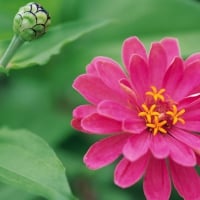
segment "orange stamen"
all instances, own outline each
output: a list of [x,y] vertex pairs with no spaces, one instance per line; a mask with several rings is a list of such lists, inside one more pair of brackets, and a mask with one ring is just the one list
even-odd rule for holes
[[150,109],[148,108],[146,104],[142,104],[142,107],[144,111],[140,112],[138,115],[138,116],[145,117],[146,117],[147,122],[150,123],[151,123],[152,116],[160,115],[158,114],[160,113],[155,111],[156,105],[155,104],[151,105]]
[[179,122],[185,125],[185,121],[182,116],[185,112],[185,109],[178,110],[177,106],[176,106],[175,102],[170,99],[165,100],[165,96],[164,95],[165,89],[163,88],[162,87],[159,91],[155,86],[151,86],[151,91],[147,91],[145,94],[152,97],[153,99],[154,100],[148,98],[146,102],[148,102],[148,104],[144,103],[141,105],[142,109],[143,110],[138,113],[138,116],[143,117],[145,121],[146,125],[146,126],[150,132],[154,135],[158,133],[165,134],[167,133],[169,128]]
[[181,122],[183,125],[185,122],[185,120],[180,116],[183,115],[185,113],[185,109],[181,109],[179,112],[176,105],[172,105],[172,110],[171,111],[167,111],[166,114],[170,115],[172,118],[172,123],[174,126],[177,122]]
[[162,127],[165,125],[166,125],[167,121],[165,120],[159,122],[159,120],[158,116],[155,116],[154,119],[155,120],[151,123],[147,123],[146,126],[152,129],[153,129],[153,135],[155,135],[159,132],[163,133],[164,134],[168,133],[167,132],[165,128]]
[[166,100],[165,99],[163,94],[165,91],[165,89],[163,88],[159,90],[156,90],[158,89],[154,86],[151,86],[152,91],[148,91],[147,90],[146,95],[151,96],[152,96],[155,102],[156,102],[160,99],[162,101]]

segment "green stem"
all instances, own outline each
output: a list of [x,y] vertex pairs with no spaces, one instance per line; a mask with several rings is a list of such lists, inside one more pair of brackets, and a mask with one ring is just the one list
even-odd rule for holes
[[22,40],[20,36],[14,35],[7,49],[2,57],[0,61],[0,66],[3,66],[5,69],[7,65],[18,49],[24,42],[23,38]]

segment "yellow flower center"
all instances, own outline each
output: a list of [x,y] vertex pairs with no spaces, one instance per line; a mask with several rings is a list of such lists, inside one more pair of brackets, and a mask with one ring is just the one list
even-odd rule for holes
[[174,101],[170,99],[165,97],[164,95],[165,93],[165,89],[163,88],[159,90],[154,86],[151,86],[151,91],[148,91],[144,94],[146,94],[146,101],[141,106],[140,112],[137,115],[145,119],[146,127],[147,127],[149,131],[153,133],[154,136],[158,133],[166,134],[171,126],[176,124],[180,122],[180,123],[184,124],[186,122],[185,121],[182,117],[185,112],[185,109],[178,110],[177,106]]
[[163,88],[158,91],[157,92],[157,88],[155,86],[151,86],[152,91],[148,91],[147,90],[146,95],[151,96],[153,97],[151,98],[153,98],[155,102],[159,100],[160,99],[161,101],[165,101],[163,100],[165,99],[163,94],[165,91],[165,89]]

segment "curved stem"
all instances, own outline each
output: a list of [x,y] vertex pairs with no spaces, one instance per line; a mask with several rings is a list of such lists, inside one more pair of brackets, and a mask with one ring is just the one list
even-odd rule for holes
[[23,38],[22,40],[20,36],[14,35],[7,49],[4,54],[0,60],[0,66],[3,66],[5,69],[7,65],[18,49],[24,42]]

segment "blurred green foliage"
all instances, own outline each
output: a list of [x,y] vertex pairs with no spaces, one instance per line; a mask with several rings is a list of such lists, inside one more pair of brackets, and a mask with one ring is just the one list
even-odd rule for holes
[[[113,20],[113,23],[93,31],[64,45],[59,54],[52,56],[48,62],[42,66],[35,64],[30,68],[26,68],[22,70],[11,71],[9,78],[2,74],[0,77],[0,125],[15,129],[25,128],[32,131],[40,136],[50,144],[64,164],[66,168],[67,173],[73,193],[81,200],[139,200],[144,199],[141,182],[130,188],[125,190],[119,188],[113,184],[113,171],[115,164],[94,172],[87,169],[82,162],[82,157],[88,148],[98,137],[77,132],[71,128],[70,123],[72,110],[78,105],[84,102],[83,98],[72,89],[71,85],[76,76],[85,71],[85,67],[91,60],[94,56],[108,56],[116,60],[121,64],[121,44],[125,38],[136,34],[145,44],[148,49],[151,42],[166,36],[174,36],[179,39],[181,47],[182,55],[186,57],[196,51],[200,51],[200,27],[198,19],[200,19],[200,2],[193,0],[143,0],[139,1],[135,0],[57,0],[37,0],[50,12],[52,19],[52,27],[65,23],[75,23],[81,20],[95,20],[100,21],[109,20]],[[12,21],[15,14],[19,7],[29,2],[25,0],[10,0],[6,1],[0,0],[1,5],[0,10],[0,40],[5,41],[10,40],[12,36]],[[24,191],[2,184],[0,187],[0,200],[13,199],[13,195],[16,200],[38,200],[43,198],[34,196]],[[174,190],[170,200],[177,200],[182,198],[179,198]]]
[[71,194],[69,186],[66,177],[65,172],[65,168],[52,150],[46,142],[39,137],[26,130],[11,130],[7,128],[0,129],[0,150],[1,154],[0,159],[0,177],[2,182],[9,184],[14,185],[19,188],[32,192],[32,193],[46,197],[50,200],[74,200],[74,198]]

